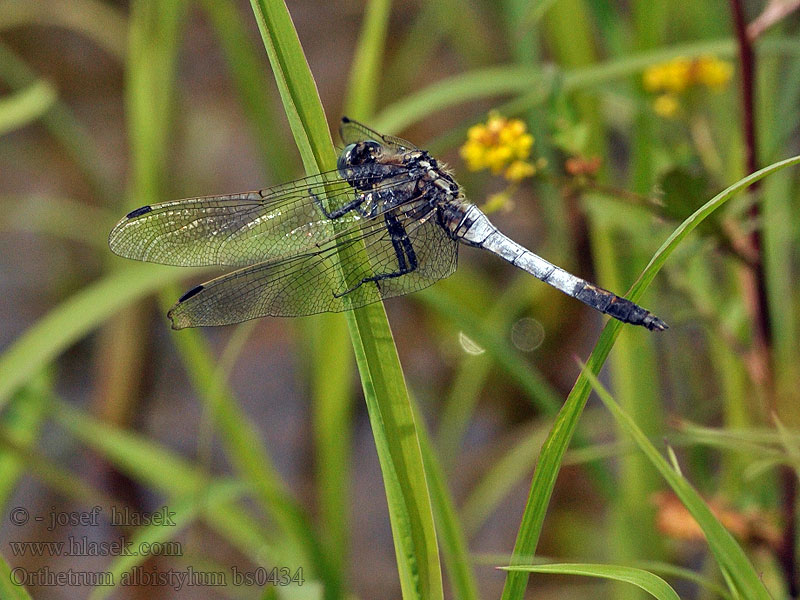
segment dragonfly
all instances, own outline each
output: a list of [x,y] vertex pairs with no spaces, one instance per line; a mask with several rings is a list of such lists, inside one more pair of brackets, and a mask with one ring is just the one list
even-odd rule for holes
[[226,325],[264,316],[298,316],[347,310],[424,289],[456,271],[459,244],[486,249],[562,292],[615,319],[656,331],[668,328],[663,320],[636,304],[588,282],[543,259],[501,233],[475,204],[469,203],[449,170],[426,151],[400,138],[381,134],[344,116],[339,127],[343,146],[336,169],[258,191],[183,199],[142,206],[124,216],[110,232],[109,247],[115,254],[127,258],[171,265],[233,267],[237,269],[195,287],[184,293],[167,313],[173,328]]

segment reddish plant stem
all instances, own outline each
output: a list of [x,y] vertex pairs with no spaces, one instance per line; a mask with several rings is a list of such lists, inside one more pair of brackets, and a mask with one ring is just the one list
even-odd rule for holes
[[[745,148],[745,166],[748,174],[755,172],[758,168],[755,123],[755,102],[754,98],[755,76],[755,62],[753,49],[747,33],[747,25],[741,0],[730,0],[740,58],[741,72],[742,122]],[[769,348],[771,341],[771,329],[767,307],[767,295],[761,250],[762,246],[760,228],[755,227],[750,235],[750,243],[758,258],[753,266],[756,290],[753,306],[754,327],[757,347]],[[756,222],[760,215],[760,203],[754,202],[750,209],[750,217]],[[758,182],[750,187],[750,194],[758,193]]]
[[[731,5],[739,50],[742,74],[741,79],[741,86],[743,110],[743,124],[745,139],[746,161],[748,172],[752,172],[757,169],[756,146],[754,116],[754,73],[755,69],[753,49],[747,36],[747,25],[740,0],[731,0]],[[750,186],[751,190],[756,186]]]
[[[757,259],[751,270],[751,281],[750,308],[753,321],[753,354],[764,370],[764,381],[772,411],[776,409],[770,355],[772,337],[767,302],[767,293],[763,261],[761,229],[756,226],[748,239]],[[745,146],[746,171],[753,174],[758,168],[755,122],[755,63],[752,40],[748,35],[742,0],[730,0],[731,8],[740,57],[741,71],[742,122]],[[795,535],[796,530],[795,507],[797,500],[797,485],[794,470],[790,468],[783,468],[780,474],[783,490],[782,510],[784,518],[784,530],[777,558],[783,570],[790,597],[797,598],[800,591],[797,578]],[[753,202],[750,211],[750,218],[757,223],[760,216],[760,203]],[[750,186],[750,194],[758,193],[758,185]]]

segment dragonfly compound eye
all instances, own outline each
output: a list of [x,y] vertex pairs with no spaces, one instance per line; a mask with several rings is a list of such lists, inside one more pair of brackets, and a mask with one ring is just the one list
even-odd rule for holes
[[364,190],[365,181],[362,176],[366,173],[372,170],[358,167],[366,167],[375,163],[377,158],[381,153],[381,146],[377,142],[371,141],[361,141],[361,142],[349,144],[343,150],[338,159],[337,168],[340,176],[353,186]]
[[339,156],[337,163],[337,168],[340,173],[344,177],[347,168],[353,164],[353,154],[358,144],[348,144],[343,150]]
[[377,142],[369,141],[357,142],[346,146],[339,157],[337,166],[340,171],[348,167],[358,166],[374,162],[381,153],[381,146]]

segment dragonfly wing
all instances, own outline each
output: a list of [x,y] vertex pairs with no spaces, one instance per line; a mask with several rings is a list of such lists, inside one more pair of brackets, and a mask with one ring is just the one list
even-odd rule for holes
[[223,325],[236,323],[263,316],[296,316],[332,310],[344,310],[342,299],[333,296],[335,259],[331,256],[308,254],[271,263],[261,263],[243,268],[200,285],[183,295],[168,313],[174,329],[189,327]]
[[[416,266],[408,272],[396,277],[386,277],[376,282],[370,282],[354,290],[353,295],[363,288],[370,290],[376,287],[381,298],[395,297],[419,291],[454,273],[456,269],[458,245],[439,224],[434,210],[421,219],[413,219],[402,215],[400,220],[414,254]],[[350,289],[365,277],[362,273],[366,272],[366,277],[391,275],[398,273],[398,262],[397,249],[384,225],[384,235],[367,246],[367,260],[345,265],[344,270]],[[402,207],[414,214],[413,204]]]
[[415,145],[401,138],[393,136],[381,134],[358,122],[343,116],[340,126],[340,137],[345,145],[362,141],[373,140],[396,150],[400,149],[413,150],[419,149]]
[[[335,172],[328,172],[264,190],[240,194],[183,199],[145,206],[131,212],[112,229],[108,243],[113,252],[127,258],[180,266],[240,266],[282,258],[314,250],[331,237],[332,229],[323,207],[330,213],[367,194],[355,190]],[[354,209],[338,217],[336,222],[352,226],[363,217]]]
[[[434,219],[408,221],[405,228],[417,258],[417,269],[398,277],[362,283],[363,279],[398,271],[398,262],[392,239],[381,219],[367,220],[360,230],[352,232],[344,239],[339,238],[318,251],[277,261],[253,265],[215,279],[187,292],[168,313],[174,328],[231,324],[263,316],[298,316],[326,312],[337,312],[359,307],[386,298],[405,294],[424,288],[451,274],[456,269],[457,245]],[[351,251],[361,258],[339,264],[339,253]]]

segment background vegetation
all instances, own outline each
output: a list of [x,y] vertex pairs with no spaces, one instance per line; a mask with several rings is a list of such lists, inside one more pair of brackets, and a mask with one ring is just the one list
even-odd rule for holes
[[[52,1],[0,0],[0,468],[2,597],[293,598],[460,598],[797,597],[798,340],[797,174],[800,54],[793,2],[723,2],[471,1],[330,3],[212,0]],[[328,132],[343,113],[411,140],[449,162],[472,201],[485,206],[502,230],[550,260],[642,303],[672,326],[660,335],[605,319],[494,257],[464,248],[458,274],[422,292],[348,314],[257,321],[213,330],[171,332],[163,314],[182,291],[211,273],[125,262],[107,251],[106,235],[117,219],[136,206],[173,198],[256,189],[332,166],[335,155]],[[516,182],[466,167],[457,150],[491,110],[522,120],[533,136],[535,175]],[[20,542],[114,542],[122,536],[135,544],[180,542],[174,556],[54,556]],[[124,574],[184,572],[225,572],[227,586],[122,585]],[[111,573],[114,586],[12,585],[12,577],[45,571]],[[111,509],[141,512],[173,510],[175,526],[112,526]],[[304,582],[234,584],[232,570],[268,575],[281,566]],[[101,506],[100,522],[47,528],[51,512],[83,514]],[[18,506],[29,512],[28,523],[14,522]]]

